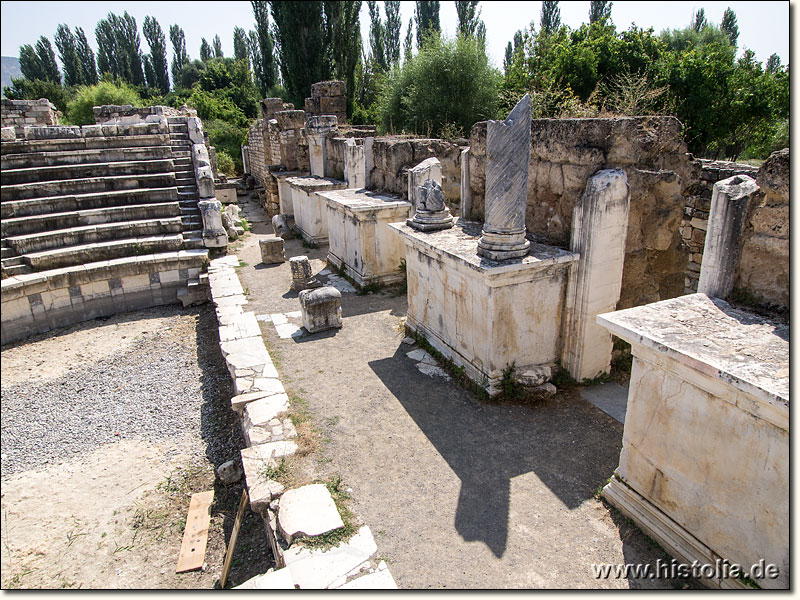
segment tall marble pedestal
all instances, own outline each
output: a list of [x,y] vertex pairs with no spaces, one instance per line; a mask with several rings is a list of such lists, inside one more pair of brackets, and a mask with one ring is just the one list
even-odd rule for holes
[[394,196],[390,196],[364,190],[347,189],[317,193],[320,197],[327,201],[328,237],[329,246],[328,261],[337,268],[341,268],[360,286],[373,282],[391,284],[401,280],[404,276],[399,270],[401,262],[405,257],[405,246],[402,240],[389,228],[389,224],[407,219],[411,207],[410,203]]
[[465,223],[454,228],[432,232],[420,232],[404,224],[395,223],[389,226],[402,237],[406,245],[408,292],[407,327],[423,335],[440,352],[466,371],[469,377],[481,385],[493,396],[500,392],[503,372],[513,363],[520,372],[535,367],[554,364],[559,358],[561,322],[569,267],[579,258],[576,254],[554,247],[532,242],[528,256],[500,263],[482,258],[476,254],[482,226],[477,223]]
[[327,201],[318,195],[318,192],[344,189],[346,184],[340,181],[314,176],[286,178],[286,181],[292,189],[292,201],[295,224],[303,239],[310,244],[323,245],[328,244],[327,207]]

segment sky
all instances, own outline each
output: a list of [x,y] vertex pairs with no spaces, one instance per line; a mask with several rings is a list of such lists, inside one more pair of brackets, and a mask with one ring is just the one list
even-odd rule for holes
[[[168,27],[176,22],[184,29],[190,58],[198,58],[202,36],[210,42],[216,34],[220,35],[225,56],[233,56],[232,32],[236,25],[248,30],[255,26],[250,2],[241,1],[143,2],[39,2],[1,1],[0,6],[2,20],[0,24],[0,51],[3,56],[18,56],[19,46],[28,43],[33,45],[40,35],[46,35],[52,42],[58,23],[83,27],[95,51],[94,31],[96,23],[111,11],[121,15],[126,10],[135,18],[140,29],[146,15],[154,16],[165,30],[169,51]],[[756,2],[676,1],[614,1],[612,8],[612,18],[618,30],[626,29],[633,23],[640,27],[653,27],[657,33],[666,28],[682,28],[689,25],[696,10],[703,7],[708,21],[719,24],[725,9],[730,6],[736,14],[740,33],[739,54],[746,48],[755,51],[757,60],[765,62],[772,53],[778,53],[783,65],[789,62],[789,1]],[[533,20],[538,30],[541,2],[522,2],[482,1],[480,5],[487,32],[487,51],[495,66],[501,69],[506,45],[516,30],[525,28]],[[575,29],[588,20],[589,1],[561,1],[560,6],[562,23]],[[440,19],[443,31],[449,35],[455,32],[457,20],[454,2],[441,2]],[[414,2],[404,0],[401,4],[402,40],[414,11]],[[368,41],[369,25],[367,3],[363,1],[361,15],[362,40]],[[142,52],[149,52],[142,35]],[[385,14],[379,1],[383,19]]]

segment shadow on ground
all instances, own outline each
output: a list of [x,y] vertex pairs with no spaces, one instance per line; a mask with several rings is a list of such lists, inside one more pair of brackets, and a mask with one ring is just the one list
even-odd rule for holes
[[[618,463],[623,426],[572,394],[559,394],[558,399],[544,400],[533,406],[504,406],[481,401],[450,383],[438,378],[420,378],[408,370],[417,370],[404,355],[407,348],[401,346],[392,357],[370,362],[370,367],[402,405],[462,482],[454,526],[465,541],[482,541],[498,558],[504,554],[508,535],[510,479],[532,471],[569,509],[575,509],[585,500],[591,498],[606,481]],[[434,394],[437,400],[434,404],[429,400]]]

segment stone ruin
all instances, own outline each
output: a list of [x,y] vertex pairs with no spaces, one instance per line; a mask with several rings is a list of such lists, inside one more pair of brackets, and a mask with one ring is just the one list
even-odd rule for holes
[[[404,263],[408,290],[407,326],[493,395],[511,368],[519,380],[545,394],[554,392],[549,380],[560,367],[580,382],[609,372],[613,334],[631,344],[634,361],[620,463],[603,495],[680,561],[712,562],[715,556],[746,565],[764,558],[780,567],[782,579],[757,581],[763,587],[788,587],[788,325],[729,305],[724,299],[744,299],[770,309],[788,311],[788,149],[772,155],[757,172],[693,160],[680,138],[681,124],[672,117],[530,120],[527,98],[503,122],[476,123],[467,142],[377,136],[373,130],[347,126],[342,115],[346,103],[336,82],[321,82],[303,112],[272,98],[262,102],[262,118],[252,128],[242,157],[269,214],[277,217],[282,238],[295,231],[306,243],[328,247],[328,261],[361,286],[399,281]],[[217,307],[222,352],[228,362],[249,447],[241,452],[246,474],[265,442],[290,454],[291,442],[263,437],[282,408],[267,398],[284,394],[265,349],[250,347],[260,335],[254,316],[241,310],[243,293],[230,260],[220,258],[205,276],[209,250],[226,247],[228,236],[217,195],[212,155],[197,117],[164,108],[98,107],[96,126],[60,127],[49,105],[3,102],[2,161],[2,343],[96,316],[170,302],[203,300],[206,276]],[[298,288],[317,288],[303,297],[303,319],[312,328],[341,326],[341,296],[320,288],[307,261],[290,259]],[[270,499],[279,492],[247,480],[252,499],[273,530],[292,528],[270,517]],[[282,260],[282,239],[274,238],[267,254]],[[740,580],[710,578],[707,586],[739,586]]]

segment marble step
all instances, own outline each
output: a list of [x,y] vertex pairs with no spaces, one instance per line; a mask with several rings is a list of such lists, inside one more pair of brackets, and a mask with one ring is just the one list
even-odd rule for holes
[[146,188],[73,195],[0,202],[0,218],[7,219],[27,216],[42,215],[99,208],[150,203],[159,203],[169,201],[177,201],[179,197],[176,187],[162,187],[158,188]]

